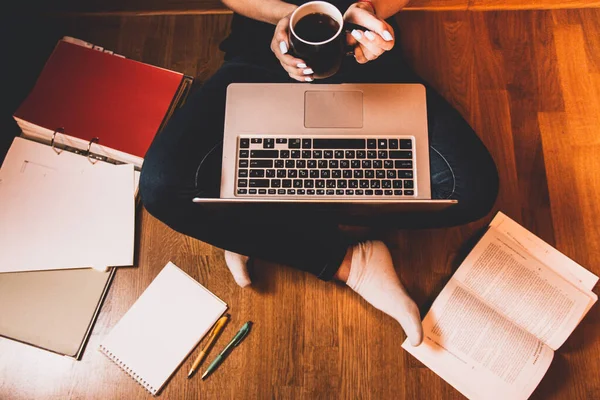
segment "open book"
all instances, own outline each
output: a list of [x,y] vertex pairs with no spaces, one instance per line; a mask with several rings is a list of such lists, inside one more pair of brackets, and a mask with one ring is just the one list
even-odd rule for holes
[[415,348],[406,340],[402,347],[470,399],[527,399],[538,385],[549,367],[555,351],[562,345],[597,300],[597,295],[591,292],[598,278],[501,213],[497,214],[487,231],[467,257],[437,298],[423,321],[424,342]]

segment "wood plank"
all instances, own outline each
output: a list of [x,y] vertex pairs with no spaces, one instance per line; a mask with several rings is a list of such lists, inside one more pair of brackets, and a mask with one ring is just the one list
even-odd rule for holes
[[600,1],[596,0],[469,0],[469,5],[467,9],[475,11],[510,10],[537,10],[560,9],[568,9],[595,8],[600,7]]

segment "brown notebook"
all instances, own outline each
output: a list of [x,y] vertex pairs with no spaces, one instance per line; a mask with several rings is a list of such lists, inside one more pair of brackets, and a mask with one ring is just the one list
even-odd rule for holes
[[114,274],[114,269],[104,272],[91,269],[74,269],[72,270],[61,270],[9,273],[0,273],[0,335],[12,339],[60,354],[79,359],[82,353]]

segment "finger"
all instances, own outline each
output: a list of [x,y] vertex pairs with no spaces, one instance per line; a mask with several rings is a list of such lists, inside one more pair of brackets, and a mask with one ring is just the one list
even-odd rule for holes
[[354,7],[349,9],[345,15],[345,21],[362,26],[373,32],[378,33],[386,42],[394,42],[394,31],[392,27],[384,21],[378,18],[370,12],[357,7]]
[[368,31],[367,29],[364,33],[364,40],[361,41],[361,44],[365,45],[366,47],[376,49],[374,48],[379,48],[384,51],[388,51],[392,49],[394,45],[394,41],[387,41],[383,39],[380,35],[375,32]]
[[310,68],[303,60],[292,56],[288,54],[286,54],[278,57],[279,61],[283,64],[290,66],[290,67],[299,68],[305,69]]
[[[385,50],[377,45],[375,42],[377,35],[369,31],[363,32],[359,30],[353,30],[351,33],[352,35],[358,42],[362,48],[366,58],[370,60],[373,60],[380,56]],[[373,39],[369,39],[369,37]]]
[[275,55],[279,58],[279,56],[287,54],[289,49],[288,36],[288,19],[284,18],[277,23],[271,44],[271,49]]
[[364,55],[363,52],[362,48],[360,46],[356,46],[354,49],[354,56],[356,60],[359,64],[364,64],[368,62],[368,61]]
[[[282,63],[281,64],[282,66],[290,76],[294,77],[295,76],[302,77],[302,81],[312,81],[314,77],[314,73],[312,69],[310,68],[297,68],[296,66],[292,66]],[[309,80],[305,79],[307,78],[311,79]]]
[[291,78],[296,80],[300,82],[311,82],[315,79],[311,76],[308,76],[295,74],[289,73],[289,75]]

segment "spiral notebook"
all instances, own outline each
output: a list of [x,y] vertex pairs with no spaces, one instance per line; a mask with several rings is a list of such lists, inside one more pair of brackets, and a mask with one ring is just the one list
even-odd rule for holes
[[172,263],[168,263],[129,310],[115,326],[102,343],[99,349],[152,394],[156,395],[185,359],[227,309],[227,305],[207,289]]

